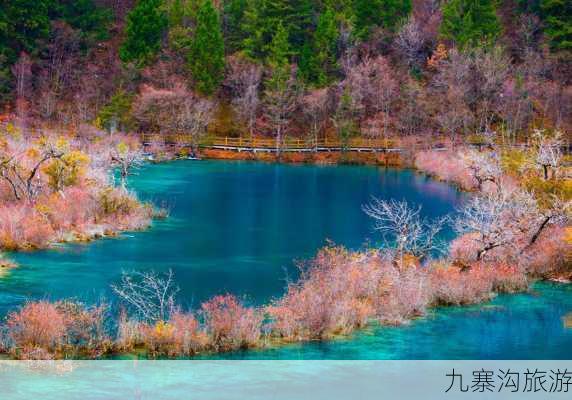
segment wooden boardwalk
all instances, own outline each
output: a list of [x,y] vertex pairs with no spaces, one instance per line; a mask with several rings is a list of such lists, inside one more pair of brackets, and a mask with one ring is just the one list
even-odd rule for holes
[[[209,149],[213,149],[242,152],[266,152],[270,153],[275,152],[329,152],[338,151],[375,152],[401,152],[402,150],[396,146],[395,141],[386,139],[352,138],[343,144],[340,140],[329,139],[309,140],[290,138],[285,138],[278,147],[276,140],[269,138],[239,138],[229,137],[219,138],[207,137],[199,142],[199,147]],[[189,146],[192,144],[192,137],[187,135],[152,135],[144,134],[142,143],[146,146],[156,143],[164,143],[168,145]]]

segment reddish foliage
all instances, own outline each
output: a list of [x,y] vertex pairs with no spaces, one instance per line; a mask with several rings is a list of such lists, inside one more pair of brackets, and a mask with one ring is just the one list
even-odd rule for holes
[[254,309],[245,307],[239,302],[237,298],[231,295],[217,296],[201,305],[201,310],[204,317],[205,328],[210,338],[211,346],[220,351],[252,346],[256,345],[261,335],[262,317],[258,311]]
[[17,347],[40,347],[50,351],[62,345],[64,342],[67,326],[65,315],[54,304],[44,301],[33,303],[29,303],[23,307],[20,311],[9,314],[7,324],[9,331],[9,335]]
[[489,299],[497,292],[510,292],[524,290],[528,285],[526,277],[520,268],[501,263],[497,264],[474,263],[476,264],[462,268],[448,264],[434,264],[429,267],[429,276],[434,304],[457,305],[478,303]]
[[300,282],[289,286],[286,295],[267,310],[273,319],[272,329],[274,333],[287,340],[303,340],[315,338],[322,338],[337,334],[346,334],[365,325],[371,318],[382,321],[399,322],[423,313],[427,302],[426,288],[419,280],[423,273],[417,269],[400,271],[389,261],[376,252],[363,254],[351,253],[344,249],[335,247],[322,250],[304,274]]
[[539,276],[544,277],[558,275],[561,273],[568,274],[567,278],[571,277],[572,247],[572,243],[566,239],[566,233],[570,231],[571,227],[555,226],[551,226],[544,231],[533,245],[526,248],[523,254],[525,261],[527,272],[535,276]]
[[462,188],[468,190],[475,190],[476,184],[462,158],[456,153],[449,151],[422,151],[416,154],[415,163],[416,168],[444,181],[458,184]]
[[28,359],[51,358],[65,347],[72,346],[72,352],[80,351],[89,356],[95,356],[104,352],[109,344],[109,339],[105,333],[103,323],[106,306],[87,308],[81,304],[70,302],[61,302],[51,303],[46,301],[30,302],[17,311],[9,314],[7,320],[7,334],[12,346],[7,347],[17,357]]
[[155,324],[151,324],[129,320],[125,318],[120,319],[119,328],[119,336],[118,343],[121,350],[128,351],[136,347],[143,347],[153,355],[182,356],[191,356],[207,348],[208,344],[208,337],[201,328],[199,323],[192,313],[175,312],[167,322],[160,321]]
[[0,248],[15,250],[23,248],[37,248],[44,247],[53,238],[54,232],[48,221],[39,214],[36,209],[27,204],[20,204],[16,205],[8,205],[0,208]]

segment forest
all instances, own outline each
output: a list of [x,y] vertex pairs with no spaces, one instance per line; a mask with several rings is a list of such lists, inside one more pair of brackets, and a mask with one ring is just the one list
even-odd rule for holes
[[79,0],[3,0],[0,9],[0,97],[6,116],[16,117],[22,126],[71,127],[88,135],[95,129],[129,132],[188,134],[199,139],[207,135],[239,137],[266,136],[280,141],[287,137],[398,137],[402,138],[443,136],[454,142],[494,130],[509,141],[526,141],[533,127],[569,131],[572,120],[572,4],[559,0],[348,0],[340,1],[318,0]]

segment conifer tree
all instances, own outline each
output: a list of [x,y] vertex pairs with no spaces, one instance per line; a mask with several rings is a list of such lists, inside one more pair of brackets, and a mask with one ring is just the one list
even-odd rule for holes
[[187,59],[192,42],[192,26],[195,25],[197,12],[195,0],[170,0],[166,5],[166,11],[169,29],[168,36],[169,47],[183,59]]
[[5,55],[10,63],[15,61],[21,51],[25,51],[34,55],[37,51],[38,40],[47,38],[50,32],[50,22],[49,13],[53,8],[53,4],[52,0],[0,0],[0,49]]
[[224,46],[219,15],[211,0],[203,0],[197,15],[197,23],[190,52],[188,61],[198,90],[204,94],[210,95],[217,89],[223,78],[225,64],[224,51]]
[[244,21],[242,27],[245,37],[243,44],[245,51],[250,57],[262,59],[269,53],[269,48],[278,25],[282,24],[287,34],[288,42],[291,48],[292,55],[296,56],[300,54],[304,45],[309,39],[309,33],[312,29],[313,23],[313,4],[311,0],[249,0],[244,15]]
[[373,28],[380,27],[392,31],[395,29],[400,21],[405,19],[410,14],[412,7],[411,0],[355,0],[354,4],[355,16],[355,29],[357,37],[361,39],[367,39]]
[[545,32],[550,41],[550,45],[553,50],[565,50],[572,51],[572,1],[568,0],[541,0],[541,13],[546,27]]
[[120,49],[120,56],[123,62],[135,62],[137,65],[142,66],[149,63],[161,48],[161,41],[168,22],[166,14],[162,6],[162,0],[139,0],[136,5],[127,16],[127,25],[125,31],[125,40]]
[[242,44],[245,39],[245,35],[242,27],[242,23],[247,8],[248,2],[247,0],[227,0],[224,5],[224,14],[222,20],[223,30],[225,42],[225,45],[231,53],[241,48]]
[[492,45],[501,32],[501,27],[499,19],[496,14],[496,8],[493,0],[450,0],[443,8],[443,19],[440,29],[442,38],[453,41],[461,48],[473,47],[483,45]]
[[304,47],[299,65],[300,71],[302,76],[305,81],[321,86],[328,84],[336,68],[336,58],[337,42],[339,37],[339,33],[334,12],[328,8],[324,13],[320,15],[315,33],[313,42],[308,44]]
[[111,9],[97,5],[93,0],[71,0],[63,1],[61,0],[56,2],[53,12],[52,19],[57,18],[61,18],[74,28],[79,29],[83,39],[90,43],[109,39],[109,25],[112,19],[112,13]]

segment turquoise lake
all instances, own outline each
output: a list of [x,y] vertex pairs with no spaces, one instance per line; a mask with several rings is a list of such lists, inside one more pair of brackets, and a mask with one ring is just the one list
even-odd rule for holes
[[[424,215],[431,218],[453,213],[466,197],[450,186],[429,179],[412,171],[358,166],[285,165],[245,162],[200,161],[179,161],[146,166],[129,181],[141,198],[168,207],[171,211],[169,219],[154,222],[152,229],[85,244],[65,245],[39,252],[12,254],[21,266],[0,279],[0,315],[4,314],[29,299],[53,299],[73,297],[90,303],[104,299],[113,302],[110,284],[119,281],[122,271],[142,270],[173,271],[181,289],[179,299],[183,307],[196,307],[204,300],[217,294],[231,293],[241,296],[249,304],[260,304],[282,295],[287,281],[297,278],[296,261],[310,258],[329,241],[356,249],[378,240],[361,208],[372,197],[403,199],[422,206]],[[500,296],[490,303],[477,306],[433,310],[431,314],[404,327],[372,328],[347,339],[228,354],[224,358],[339,359],[572,359],[572,329],[565,328],[563,317],[572,311],[572,286],[542,283],[535,285],[530,293],[511,296]]]

